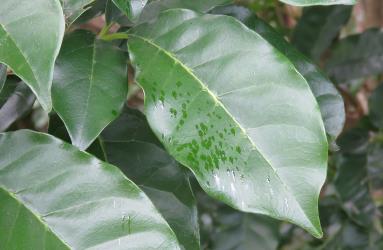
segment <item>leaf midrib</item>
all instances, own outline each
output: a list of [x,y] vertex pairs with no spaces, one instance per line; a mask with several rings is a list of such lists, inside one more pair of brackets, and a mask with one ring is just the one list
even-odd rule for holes
[[[139,39],[153,46],[164,53],[178,64],[188,73],[201,85],[202,89],[208,93],[218,106],[220,106],[225,112],[234,122],[240,129],[241,131],[246,137],[252,146],[252,149],[259,152],[263,160],[265,160],[269,166],[283,185],[287,192],[288,193],[292,193],[287,185],[282,179],[279,175],[277,171],[272,165],[268,159],[264,156],[263,152],[258,149],[256,145],[249,136],[246,131],[243,127],[230,113],[216,95],[194,74],[190,68],[189,68],[174,55],[169,52],[149,39],[146,38],[139,35],[133,34],[129,34],[130,37],[134,37]],[[311,220],[307,216],[306,212],[302,208],[300,204],[296,199],[294,195],[292,196],[296,203],[308,222],[312,224],[314,228],[316,228]]]

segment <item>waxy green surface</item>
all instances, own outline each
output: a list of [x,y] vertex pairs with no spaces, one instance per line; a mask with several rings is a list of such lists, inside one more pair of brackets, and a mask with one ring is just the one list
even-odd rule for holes
[[137,19],[140,15],[147,2],[147,0],[112,0],[117,7],[131,20],[133,20]]
[[116,47],[112,44],[96,39],[95,35],[87,31],[79,30],[68,35],[64,40],[63,45],[56,63],[52,91],[53,105],[55,109],[64,122],[67,128],[73,144],[83,150],[87,148],[97,137],[106,126],[117,117],[126,99],[127,91],[127,59],[125,52]]
[[62,6],[66,21],[68,25],[69,26],[87,10],[91,7],[88,6],[96,0],[61,0],[62,4]]
[[80,151],[74,147],[51,136],[30,131],[24,130],[0,135],[0,249],[141,249],[180,249],[175,235],[147,197],[136,185],[124,176],[118,168],[103,162],[88,154]]
[[207,15],[202,16],[193,11],[177,9],[164,12],[155,22],[138,26],[129,34],[128,45],[132,61],[137,71],[136,79],[145,91],[145,110],[150,126],[169,152],[180,162],[192,170],[203,189],[211,195],[243,211],[259,213],[298,224],[318,238],[322,235],[318,214],[318,196],[326,176],[327,154],[327,142],[323,123],[318,105],[307,83],[288,60],[261,37],[231,17]]
[[32,90],[36,95],[43,108],[47,111],[51,111],[51,90],[54,62],[59,51],[64,33],[65,23],[62,9],[59,0],[2,0],[0,11],[0,62],[9,66],[15,74],[19,76]]

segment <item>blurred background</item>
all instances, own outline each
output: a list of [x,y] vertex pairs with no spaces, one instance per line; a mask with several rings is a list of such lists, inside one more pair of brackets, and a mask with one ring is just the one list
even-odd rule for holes
[[[198,203],[202,249],[270,250],[275,249],[291,250],[300,249],[353,249],[383,249],[383,105],[383,30],[383,0],[359,0],[355,6],[324,6],[303,8],[290,6],[275,0],[240,0],[231,5],[212,9],[211,13],[233,15],[251,28],[251,20],[258,18],[262,19],[272,27],[298,50],[320,67],[325,74],[330,78],[343,98],[346,116],[346,122],[340,137],[331,146],[327,181],[320,196],[320,214],[324,235],[323,239],[315,239],[303,230],[293,225],[262,216],[242,213],[210,198],[200,188],[196,181],[192,181]],[[7,122],[0,123],[0,130],[14,130],[24,128],[47,131],[50,118],[54,125],[54,114],[48,114],[44,112],[29,89],[15,77],[9,75],[4,89],[0,95],[0,116],[7,117]],[[85,14],[73,25],[73,29],[79,27],[99,32],[105,24],[105,0],[96,0]],[[129,82],[130,88],[127,101],[130,107],[142,109],[143,101],[143,92],[134,84],[132,68]],[[120,25],[115,25],[112,30],[120,29]]]

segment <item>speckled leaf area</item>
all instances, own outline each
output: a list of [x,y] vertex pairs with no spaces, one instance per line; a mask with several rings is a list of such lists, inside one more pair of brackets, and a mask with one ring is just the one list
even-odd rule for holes
[[152,128],[170,153],[179,161],[193,171],[202,187],[212,196],[244,211],[266,214],[276,218],[292,221],[306,229],[316,236],[320,236],[321,232],[317,209],[319,191],[325,179],[327,155],[327,142],[318,106],[306,82],[296,71],[288,60],[260,37],[232,18],[228,17],[207,15],[201,16],[192,11],[180,10],[171,10],[163,13],[154,24],[143,24],[134,30],[128,41],[130,53],[138,73],[137,80],[144,89],[146,96],[145,105],[147,117]]

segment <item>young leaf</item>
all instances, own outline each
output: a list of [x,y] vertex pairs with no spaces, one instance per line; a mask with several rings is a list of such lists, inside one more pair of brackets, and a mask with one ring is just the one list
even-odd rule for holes
[[308,8],[304,8],[303,13],[294,31],[292,39],[292,43],[300,51],[315,61],[318,61],[323,53],[331,44],[347,21],[348,21],[352,10],[352,6],[317,6]]
[[332,52],[331,56],[326,65],[326,70],[330,76],[334,78],[338,82],[345,82],[353,79],[357,79],[372,75],[378,74],[383,72],[383,32],[378,29],[373,28],[364,32],[365,33],[350,36],[343,39],[338,42]]
[[87,10],[90,8],[88,7],[91,3],[95,1],[96,0],[61,0],[64,14],[67,22],[69,26],[79,17]]
[[273,28],[261,19],[257,17],[244,7],[236,6],[226,6],[224,7],[216,8],[213,12],[234,16],[250,28],[254,30],[288,58],[294,65],[299,72],[307,81],[319,105],[327,134],[330,142],[336,149],[335,140],[342,131],[345,121],[345,112],[343,99],[331,81],[322,73],[320,69],[304,56],[289,43]]
[[54,108],[63,120],[68,130],[73,144],[83,150],[86,149],[108,124],[117,117],[119,112],[122,107],[127,95],[127,69],[126,56],[123,51],[109,43],[96,39],[94,34],[82,30],[78,30],[68,35],[64,40],[63,45],[56,63],[52,90],[53,102]]
[[131,20],[136,20],[140,15],[147,2],[147,0],[112,0],[119,9]]
[[51,90],[54,62],[59,51],[63,36],[65,27],[65,22],[60,3],[58,0],[2,0],[0,11],[0,61],[10,67],[14,73],[20,77],[32,90],[36,95],[43,108],[49,112],[51,109]]
[[275,49],[261,37],[231,17],[198,14],[192,11],[177,9],[163,12],[155,22],[140,25],[129,34],[128,44],[131,57],[137,71],[137,81],[145,91],[145,108],[150,126],[171,154],[180,162],[192,170],[201,185],[210,195],[244,211],[259,213],[293,222],[303,227],[317,237],[322,235],[318,214],[318,195],[326,176],[327,154],[327,144],[325,132],[318,105],[307,83],[285,56]]
[[24,130],[0,135],[0,198],[1,202],[0,211],[0,240],[2,248],[7,249],[122,249],[130,248],[141,249],[179,249],[175,235],[147,197],[137,186],[123,175],[116,167],[100,161],[87,153],[81,152],[76,148],[49,135]]
[[177,163],[162,147],[160,143],[150,129],[143,114],[138,111],[126,108],[121,116],[104,130],[100,139],[107,161],[117,166],[146,193],[159,211],[163,216],[175,233],[180,244],[186,249],[199,249],[199,230],[196,204],[194,196],[190,186],[189,179],[186,172]]
[[334,5],[339,4],[352,5],[356,3],[356,0],[280,0],[280,1],[291,5],[300,6],[322,5]]

